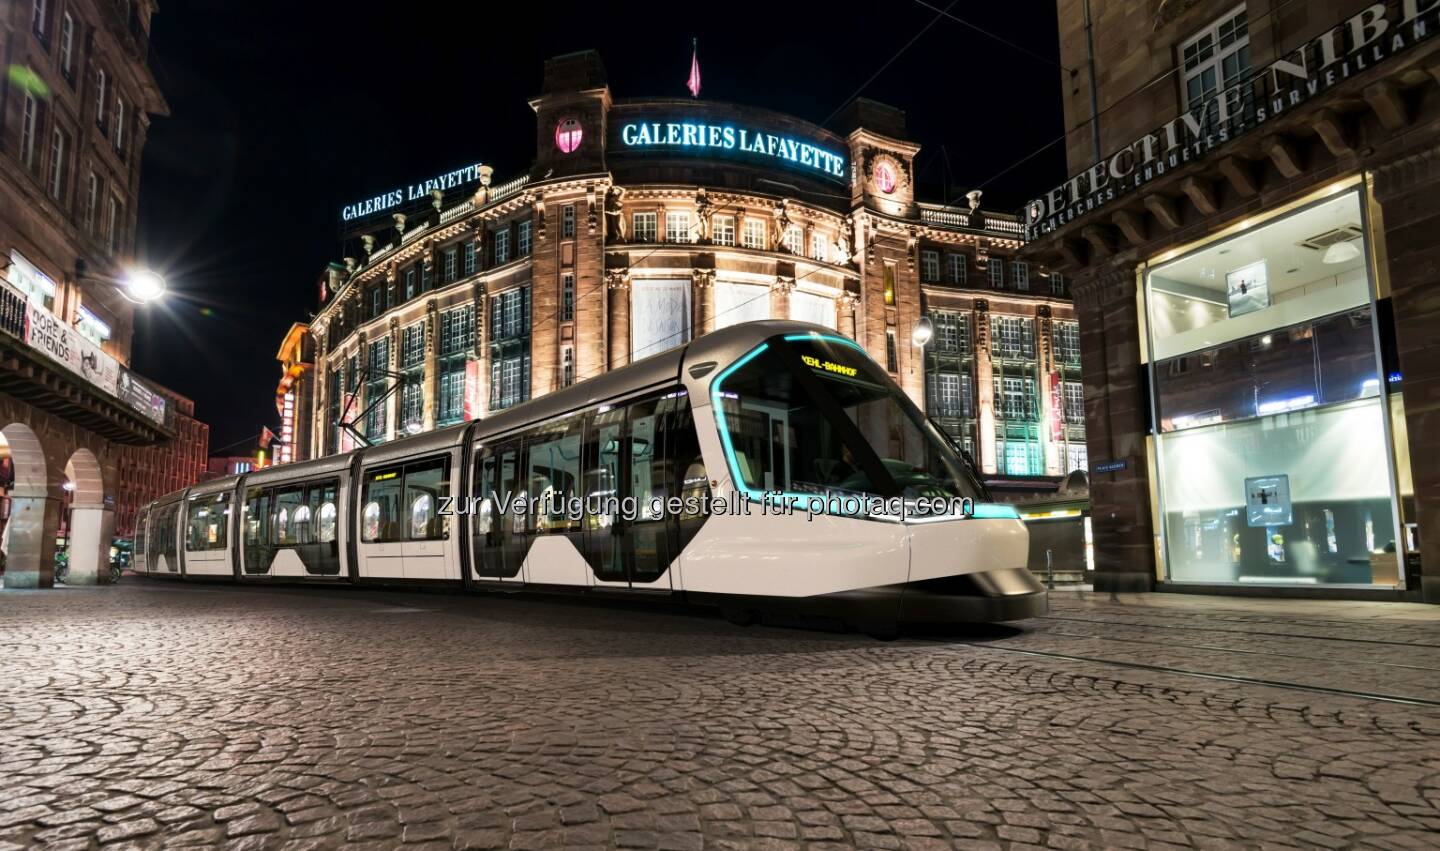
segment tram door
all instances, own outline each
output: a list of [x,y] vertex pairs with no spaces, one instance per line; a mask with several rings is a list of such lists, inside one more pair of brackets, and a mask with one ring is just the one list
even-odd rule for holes
[[475,495],[480,501],[472,525],[472,546],[474,570],[483,579],[518,579],[527,548],[526,527],[527,514],[515,511],[510,499],[522,495],[520,476],[522,469],[520,443],[516,441],[486,448],[476,460],[475,482],[477,489]]
[[653,398],[593,414],[586,428],[584,445],[585,553],[598,585],[669,591],[672,585],[666,569],[671,560],[665,499],[671,495],[669,461],[663,445],[664,431],[661,425],[667,400]]

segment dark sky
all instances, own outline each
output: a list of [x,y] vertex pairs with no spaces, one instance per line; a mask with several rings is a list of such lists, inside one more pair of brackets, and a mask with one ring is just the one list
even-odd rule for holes
[[[538,92],[544,58],[590,47],[600,50],[614,97],[684,96],[692,36],[699,38],[704,97],[767,107],[814,121],[824,120],[936,16],[914,0],[858,5],[819,3],[507,3],[172,0],[152,20],[153,57],[172,115],[154,119],[144,154],[140,222],[141,259],[167,274],[171,294],[139,320],[132,359],[140,372],[196,400],[198,417],[210,424],[212,451],[275,423],[276,350],[288,326],[316,309],[318,273],[341,251],[336,238],[340,206],[389,187],[423,179],[478,160],[495,166],[497,182],[522,173],[533,155],[534,118],[526,100]],[[907,111],[910,136],[924,146],[917,162],[922,194],[937,201],[983,183],[1062,133],[1061,70],[952,20],[942,18],[862,92]],[[1040,56],[1057,57],[1056,5],[1038,0],[1004,4],[954,3],[953,13]],[[986,208],[1016,210],[1034,190],[1063,180],[1063,147],[1058,145],[986,186]]]

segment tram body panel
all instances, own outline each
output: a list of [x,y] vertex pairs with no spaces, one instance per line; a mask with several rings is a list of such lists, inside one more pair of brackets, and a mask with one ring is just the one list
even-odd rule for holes
[[[522,573],[527,583],[550,586],[567,586],[579,591],[596,586],[595,576],[584,557],[567,535],[560,534],[536,535],[526,555]],[[601,583],[621,587],[626,587],[626,583]]]
[[911,537],[910,580],[920,581],[953,575],[1025,567],[1028,559],[1029,535],[1021,520],[1015,519],[987,519],[978,517],[969,519],[907,524]]
[[776,597],[808,597],[906,583],[909,558],[908,529],[903,524],[819,515],[810,520],[802,510],[791,514],[761,514],[761,504],[749,503],[750,515],[727,512],[710,516],[682,556],[683,585],[688,592]]

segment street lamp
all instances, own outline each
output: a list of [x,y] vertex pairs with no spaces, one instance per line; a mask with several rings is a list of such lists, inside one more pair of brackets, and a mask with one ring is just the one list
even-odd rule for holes
[[912,340],[915,345],[923,348],[932,340],[934,331],[932,321],[928,316],[922,315],[916,324],[912,332]]
[[159,299],[166,292],[166,282],[161,275],[149,269],[138,268],[129,270],[119,282],[118,290],[128,299],[138,304],[145,304]]

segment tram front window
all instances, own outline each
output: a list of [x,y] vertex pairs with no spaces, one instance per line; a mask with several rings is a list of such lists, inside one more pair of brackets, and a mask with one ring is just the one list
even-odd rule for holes
[[751,495],[778,491],[793,494],[845,493],[888,498],[981,498],[982,489],[961,458],[936,434],[910,400],[858,346],[842,338],[806,334],[773,338],[719,377],[714,393],[721,407],[732,469]]

